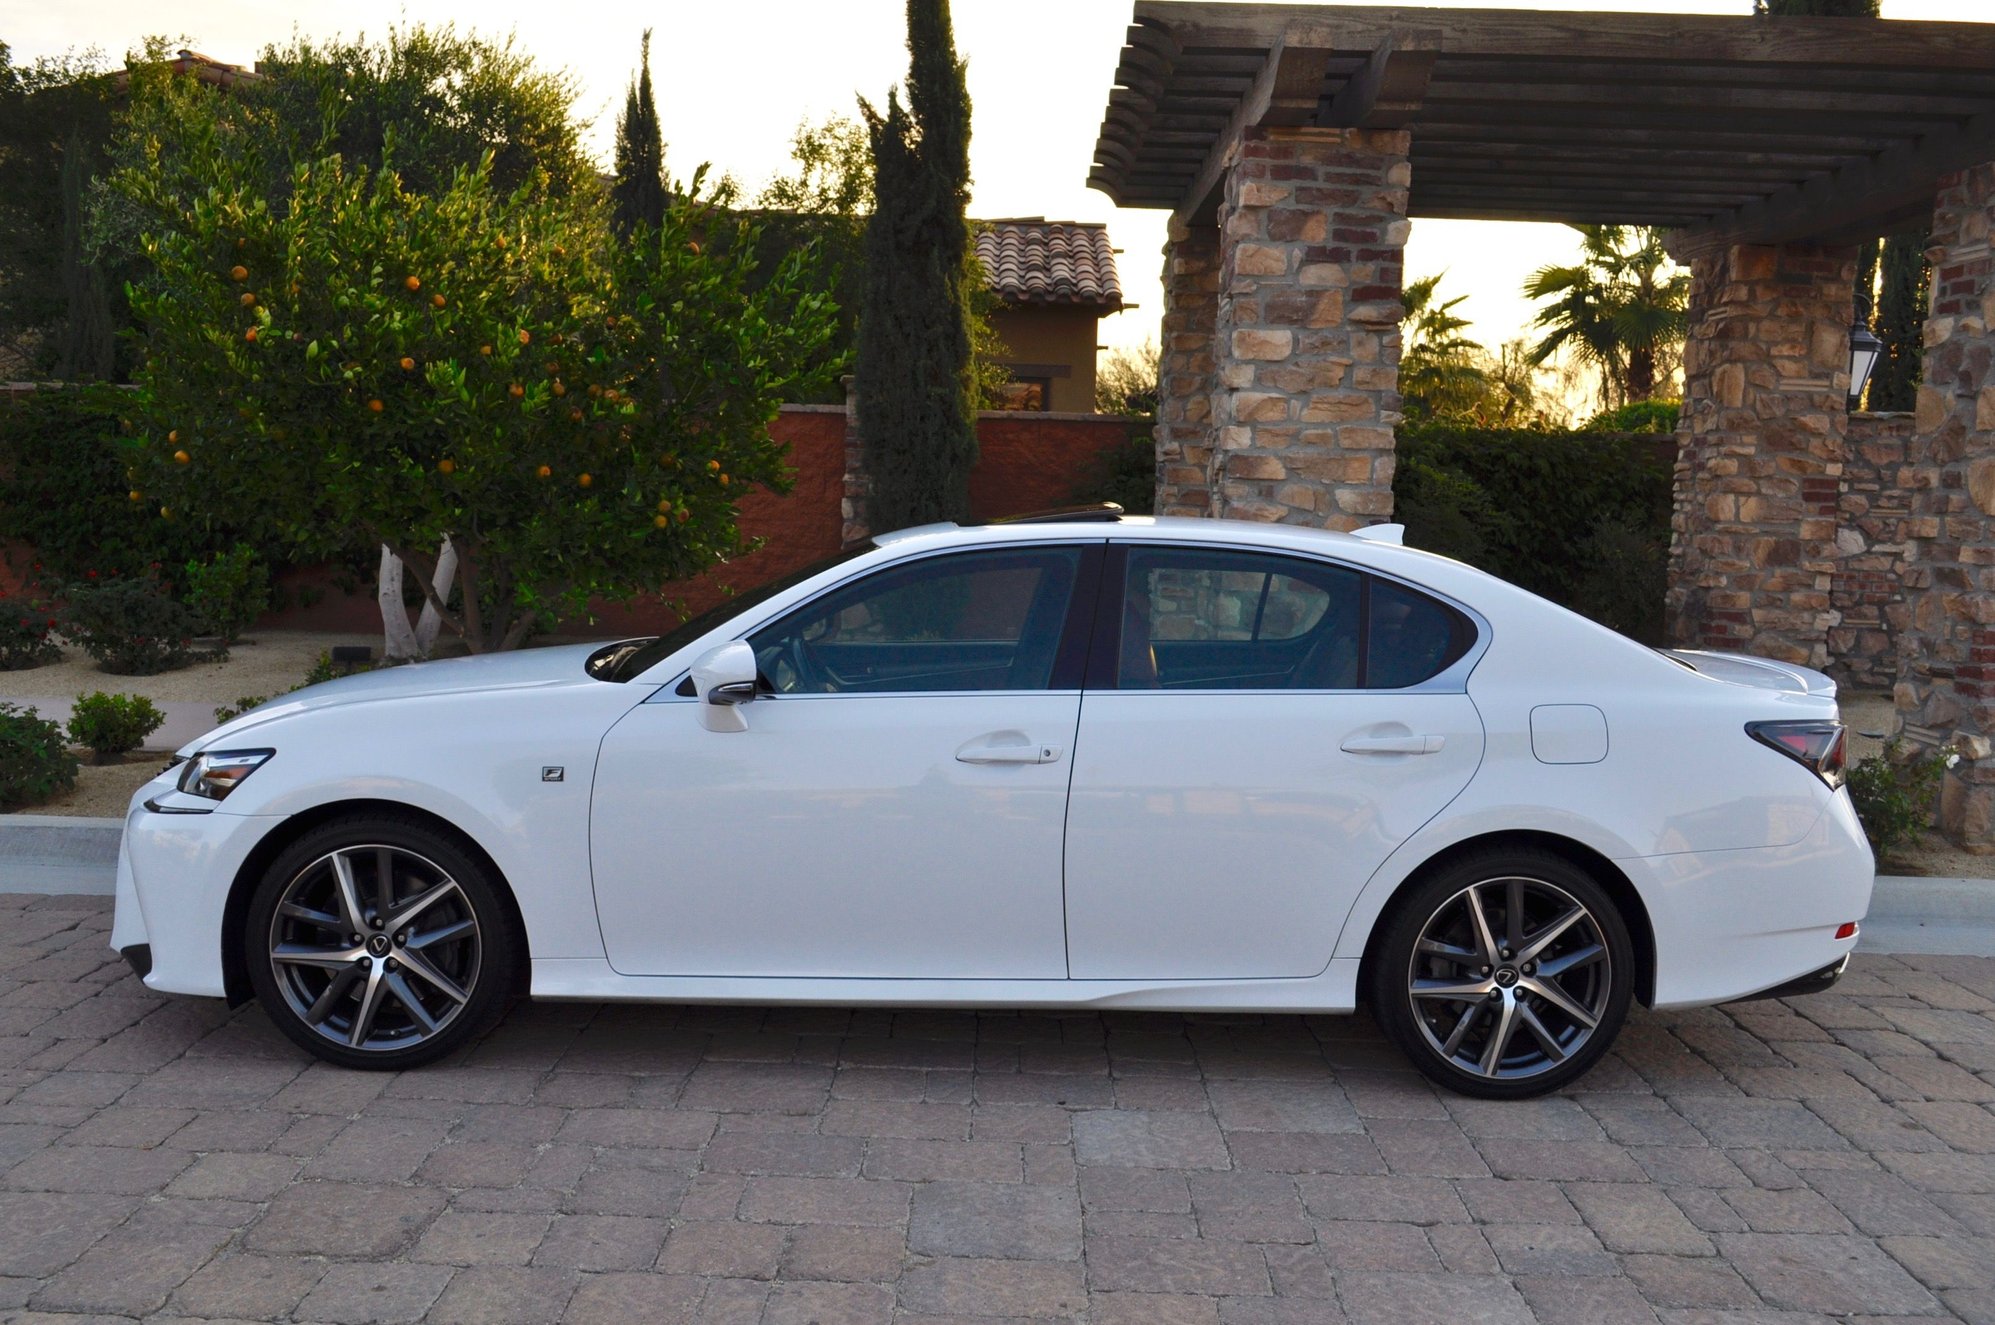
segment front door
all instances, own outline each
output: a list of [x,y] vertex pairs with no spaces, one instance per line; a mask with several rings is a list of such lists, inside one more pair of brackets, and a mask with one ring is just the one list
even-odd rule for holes
[[1484,732],[1467,694],[1431,682],[1468,654],[1476,628],[1464,614],[1395,582],[1322,561],[1255,552],[1134,544],[1113,554],[1105,580],[1104,637],[1085,693],[1069,811],[1066,864],[1070,966],[1073,977],[1151,980],[1307,977],[1323,970],[1358,892],[1388,854],[1461,791],[1479,763]]
[[748,636],[761,666],[763,693],[743,708],[747,732],[706,731],[686,700],[664,693],[619,721],[602,744],[592,805],[591,849],[597,905],[612,967],[625,974],[818,977],[1056,979],[1067,975],[1061,885],[1062,833],[1079,703],[1079,676],[1100,546],[1043,545],[942,554],[888,567],[819,597]]

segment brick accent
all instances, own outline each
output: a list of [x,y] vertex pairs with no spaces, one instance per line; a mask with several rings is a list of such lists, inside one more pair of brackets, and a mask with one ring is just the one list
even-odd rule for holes
[[1829,661],[1828,631],[1840,622],[1832,601],[1847,416],[1848,348],[1856,257],[1855,246],[1741,246],[1693,261],[1668,602],[1671,636],[1682,645],[1747,651],[1821,668]]
[[1903,592],[1910,542],[1918,525],[1914,512],[1914,476],[1907,470],[1907,454],[1914,433],[1912,413],[1852,413],[1848,422],[1836,539],[1837,561],[1830,602],[1840,621],[1828,631],[1829,671],[1846,685],[1869,690],[1889,690],[1896,682],[1899,637],[1909,624],[1910,610]]
[[1951,741],[1965,757],[1943,783],[1940,828],[1968,849],[1995,853],[1995,634],[1995,331],[1995,249],[1995,162],[1943,178],[1937,195],[1932,234],[1933,290],[1925,334],[1924,380],[1917,395],[1911,461],[1918,478],[1914,544],[1906,587],[1911,619],[1901,650],[1896,702],[1905,737],[1929,749]]
[[1274,129],[1247,130],[1229,174],[1219,214],[1221,261],[1215,334],[1214,449],[1209,467],[1212,515],[1351,530],[1391,515],[1395,426],[1400,417],[1397,375],[1400,350],[1401,285],[1410,169],[1406,131]]
[[1207,484],[1212,446],[1211,420],[1214,362],[1214,336],[1220,261],[1218,230],[1207,225],[1169,242],[1165,249],[1159,408],[1155,434],[1158,462],[1156,513],[1199,517],[1210,514],[1210,495]]

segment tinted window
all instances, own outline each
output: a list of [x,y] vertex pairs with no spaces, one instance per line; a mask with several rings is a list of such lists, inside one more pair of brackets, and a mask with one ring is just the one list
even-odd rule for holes
[[1460,658],[1473,640],[1471,624],[1457,611],[1427,596],[1390,581],[1372,579],[1368,661],[1365,684],[1370,688],[1400,689],[1430,679]]
[[1348,569],[1276,556],[1190,549],[1131,547],[1127,555],[1120,638],[1115,675],[1118,688],[1210,689],[1353,688],[1359,685],[1362,575]]
[[1080,559],[1077,548],[1056,548],[947,555],[880,572],[818,599],[749,637],[765,681],[778,693],[950,691],[1044,689],[1049,683]]

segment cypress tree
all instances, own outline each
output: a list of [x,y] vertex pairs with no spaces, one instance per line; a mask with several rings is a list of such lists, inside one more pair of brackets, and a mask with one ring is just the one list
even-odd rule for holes
[[73,128],[63,153],[61,177],[63,213],[62,278],[66,315],[61,325],[56,373],[61,379],[113,379],[116,369],[116,335],[102,271],[85,253],[83,230],[85,218],[84,181],[88,172],[87,153],[80,131]]
[[1929,237],[1922,233],[1892,235],[1885,240],[1880,265],[1880,283],[1874,331],[1885,347],[1875,368],[1867,396],[1869,408],[1880,411],[1911,411],[1922,374],[1923,326],[1927,307],[1930,272],[1924,253]]
[[968,310],[969,232],[966,216],[969,176],[970,107],[962,62],[955,53],[947,0],[907,0],[909,62],[905,105],[898,90],[890,91],[884,116],[861,99],[874,159],[876,204],[866,232],[866,284],[855,366],[858,426],[872,487],[870,518],[874,531],[964,517],[968,508],[968,476],[977,454],[972,407]]
[[649,67],[650,29],[645,29],[642,39],[641,69],[630,85],[615,144],[615,178],[611,191],[613,225],[620,235],[627,236],[641,224],[654,229],[662,223],[666,202],[664,184],[664,146]]

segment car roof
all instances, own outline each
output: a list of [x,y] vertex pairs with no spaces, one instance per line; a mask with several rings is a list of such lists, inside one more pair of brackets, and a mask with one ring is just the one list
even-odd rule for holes
[[1070,521],[1046,518],[964,526],[946,522],[916,526],[873,536],[875,546],[901,548],[923,543],[933,546],[979,546],[1011,541],[1044,542],[1052,539],[1193,541],[1257,545],[1348,554],[1391,545],[1345,533],[1305,526],[1224,519],[1125,515],[1113,519],[1079,518]]

